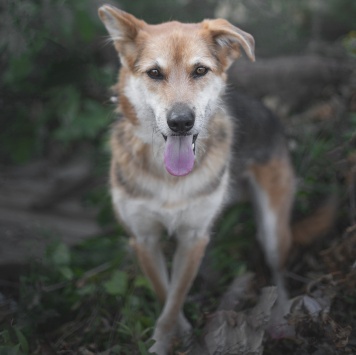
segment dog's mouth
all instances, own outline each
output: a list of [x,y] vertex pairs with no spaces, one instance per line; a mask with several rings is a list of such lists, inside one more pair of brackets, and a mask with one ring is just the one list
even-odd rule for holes
[[173,135],[167,136],[163,135],[165,142],[164,163],[167,171],[174,176],[184,176],[188,174],[192,171],[194,164],[195,159],[195,155],[196,141],[198,134],[193,135],[191,134],[189,135]]

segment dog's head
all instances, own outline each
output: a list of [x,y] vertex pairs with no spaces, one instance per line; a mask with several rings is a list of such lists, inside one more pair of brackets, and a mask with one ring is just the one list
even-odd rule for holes
[[214,114],[219,104],[220,97],[225,85],[226,71],[232,62],[240,56],[240,46],[244,49],[249,58],[254,62],[254,40],[252,36],[222,19],[208,20],[195,24],[185,24],[177,22],[169,22],[157,25],[150,25],[121,10],[105,4],[99,10],[99,15],[110,35],[119,54],[123,68],[121,75],[122,93],[133,107],[140,125],[141,137],[151,143],[153,131],[165,139],[165,148],[164,159],[166,168],[171,175],[182,176],[188,174],[193,168],[195,156],[195,146],[197,137],[206,127],[209,120]]

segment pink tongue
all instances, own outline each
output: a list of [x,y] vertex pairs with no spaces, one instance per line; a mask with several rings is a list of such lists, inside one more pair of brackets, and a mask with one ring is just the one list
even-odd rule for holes
[[192,146],[193,140],[193,135],[188,135],[186,136],[168,136],[165,147],[164,160],[165,165],[166,169],[171,175],[178,176],[182,176],[186,175],[191,172],[193,168],[195,159],[193,150]]

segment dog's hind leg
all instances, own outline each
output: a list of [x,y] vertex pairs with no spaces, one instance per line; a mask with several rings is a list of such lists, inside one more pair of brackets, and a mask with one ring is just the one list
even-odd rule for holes
[[287,157],[272,159],[263,164],[254,164],[249,167],[250,179],[257,215],[258,237],[260,243],[264,251],[265,258],[271,269],[276,285],[277,283],[279,299],[281,304],[285,303],[287,299],[283,279],[283,269],[288,255],[292,240],[290,225],[290,218],[295,189],[295,180],[293,170]]

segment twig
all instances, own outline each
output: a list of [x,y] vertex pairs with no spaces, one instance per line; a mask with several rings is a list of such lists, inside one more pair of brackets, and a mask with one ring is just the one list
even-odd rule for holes
[[42,286],[42,291],[47,292],[52,292],[60,289],[63,288],[69,284],[76,282],[75,283],[76,287],[80,288],[81,287],[82,287],[86,280],[94,276],[107,270],[112,266],[112,262],[107,262],[105,263],[100,265],[92,269],[91,269],[84,273],[82,277],[77,280],[73,280],[65,281],[55,284],[47,286]]
[[86,280],[107,270],[112,266],[112,263],[110,262],[106,262],[84,273],[82,277],[76,281],[76,286],[78,287],[82,287]]

